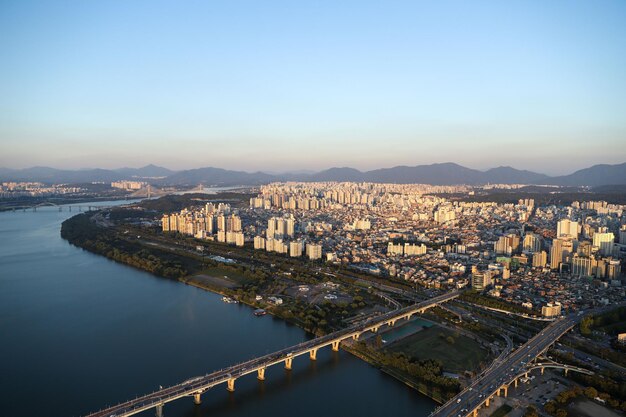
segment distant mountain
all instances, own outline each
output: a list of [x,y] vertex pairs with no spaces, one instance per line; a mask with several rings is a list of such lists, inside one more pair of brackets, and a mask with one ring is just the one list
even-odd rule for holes
[[364,172],[348,167],[338,167],[311,174],[304,172],[299,173],[271,174],[260,172],[252,173],[209,167],[175,172],[166,168],[150,165],[140,168],[123,168],[115,170],[94,169],[76,170],[62,170],[46,167],[36,167],[18,170],[5,168],[0,168],[0,180],[35,181],[50,183],[75,183],[99,181],[107,182],[125,179],[144,178],[157,185],[194,186],[199,184],[223,186],[238,185],[257,185],[277,181],[336,181],[392,183],[420,183],[438,185],[452,185],[459,184],[476,185],[492,183],[540,185],[585,186],[622,185],[626,184],[626,163],[614,165],[597,165],[577,171],[569,175],[553,177],[525,170],[520,170],[510,167],[500,167],[482,171],[465,167],[454,163],[438,163],[429,165],[407,166],[379,169]]
[[372,170],[365,173],[366,181],[371,182],[398,183],[424,183],[436,185],[461,184],[473,184],[480,183],[481,172],[476,170],[467,168],[454,163],[439,163],[437,164],[413,166],[415,167],[401,166],[392,168]]
[[48,167],[34,167],[18,170],[12,170],[7,173],[2,173],[2,179],[17,181],[34,181],[48,183],[80,183],[100,181],[109,182],[124,179],[124,176],[113,171],[101,169],[65,170],[61,170]]
[[464,167],[454,163],[439,163],[430,165],[408,166],[400,166],[363,172],[350,168],[332,168],[310,176],[307,180],[314,181],[361,181],[385,183],[421,183],[437,185],[468,184],[473,185],[490,183],[533,184],[544,183],[552,177],[546,175],[507,167],[494,168],[485,172]]
[[260,172],[254,173],[249,173],[241,171],[234,171],[211,167],[181,171],[171,175],[158,182],[167,185],[198,185],[196,184],[223,186],[238,185],[254,185],[263,184],[279,180],[278,178],[272,175]]
[[0,167],[0,178],[5,177],[8,175],[11,175],[17,170],[13,169]]
[[502,166],[497,168],[493,168],[483,173],[483,181],[486,180],[491,183],[512,184],[544,184],[552,178],[544,174],[540,174],[525,170],[519,170],[506,166],[507,167]]
[[132,177],[141,178],[151,178],[166,177],[171,175],[176,172],[171,170],[151,164],[141,168],[122,168],[114,170],[116,172],[130,178]]
[[590,186],[611,185],[626,184],[626,163],[614,165],[600,164],[602,165],[595,165],[589,168],[578,170],[572,174],[553,178],[550,184],[560,185],[581,186]]
[[331,168],[327,170],[322,171],[315,174],[304,177],[304,180],[317,182],[332,181],[360,182],[364,181],[364,173],[358,170],[353,168],[344,167],[342,168]]

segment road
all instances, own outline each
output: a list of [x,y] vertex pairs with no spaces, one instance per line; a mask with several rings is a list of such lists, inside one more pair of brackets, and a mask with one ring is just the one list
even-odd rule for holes
[[554,322],[504,359],[497,360],[467,388],[432,413],[432,417],[467,416],[488,398],[495,394],[501,386],[510,384],[515,379],[526,371],[528,363],[543,353],[558,339],[578,322],[579,316],[568,316]]

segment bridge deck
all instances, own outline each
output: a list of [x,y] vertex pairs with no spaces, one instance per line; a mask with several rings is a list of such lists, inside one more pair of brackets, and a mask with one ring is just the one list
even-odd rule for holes
[[[468,387],[446,403],[431,413],[431,417],[468,416],[499,392],[501,388],[506,388],[521,376],[535,368],[531,362],[536,358],[546,352],[552,344],[573,327],[578,321],[572,316],[566,318],[562,318],[552,323],[501,361],[489,369]],[[552,364],[546,364],[542,367],[552,367]],[[573,366],[569,369],[575,370]]]

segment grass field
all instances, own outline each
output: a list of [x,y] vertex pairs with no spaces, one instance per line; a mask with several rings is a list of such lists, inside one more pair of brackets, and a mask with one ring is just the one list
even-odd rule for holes
[[223,279],[233,282],[237,286],[241,286],[247,284],[250,280],[242,275],[236,271],[224,268],[220,266],[215,266],[202,270],[201,275]]
[[400,340],[392,344],[387,349],[393,352],[402,352],[415,360],[433,359],[441,361],[445,370],[453,372],[462,372],[466,370],[475,370],[483,359],[487,356],[487,352],[475,341],[467,337],[438,326],[432,326]]
[[490,417],[503,417],[507,415],[511,410],[512,412],[512,407],[507,404],[504,404],[498,408],[495,412],[490,415]]

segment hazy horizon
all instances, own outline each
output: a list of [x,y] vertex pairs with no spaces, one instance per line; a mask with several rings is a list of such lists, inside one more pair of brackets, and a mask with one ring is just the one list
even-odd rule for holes
[[317,4],[237,2],[174,4],[166,2],[85,2],[24,1],[0,3],[0,111],[0,167],[52,166],[67,169],[137,167],[152,163],[177,170],[210,166],[249,171],[319,170],[345,166],[366,170],[403,165],[411,166],[449,161],[481,170],[505,165],[552,175],[565,174],[600,163],[614,164],[626,161],[626,25],[626,2],[473,2],[447,1],[434,3],[322,2]]
[[[49,168],[61,170],[75,171],[101,169],[109,170],[132,169],[137,169],[149,166],[154,166],[171,170],[176,172],[206,168],[214,168],[251,173],[260,172],[272,175],[297,174],[312,174],[335,168],[353,168],[363,172],[379,169],[389,169],[404,166],[431,165],[451,163],[460,165],[464,167],[481,171],[487,171],[495,168],[508,167],[519,170],[525,170],[540,174],[544,174],[550,176],[558,176],[571,174],[579,170],[591,167],[595,165],[600,165],[605,163],[593,164],[573,169],[569,171],[553,173],[506,165],[495,165],[484,168],[465,165],[450,161],[443,161],[424,164],[400,165],[381,166],[370,169],[361,169],[350,166],[330,166],[319,169],[312,169],[302,168],[290,170],[272,170],[260,169],[256,170],[243,168],[234,168],[222,166],[214,166],[210,165],[178,168],[174,168],[166,165],[150,163],[142,165],[126,166],[112,166],[108,167],[102,166],[97,166],[73,168],[67,168],[44,165],[29,166],[20,168],[14,168],[6,166],[0,166],[0,168],[17,170],[33,168]],[[611,165],[626,163],[626,161],[622,161]]]

